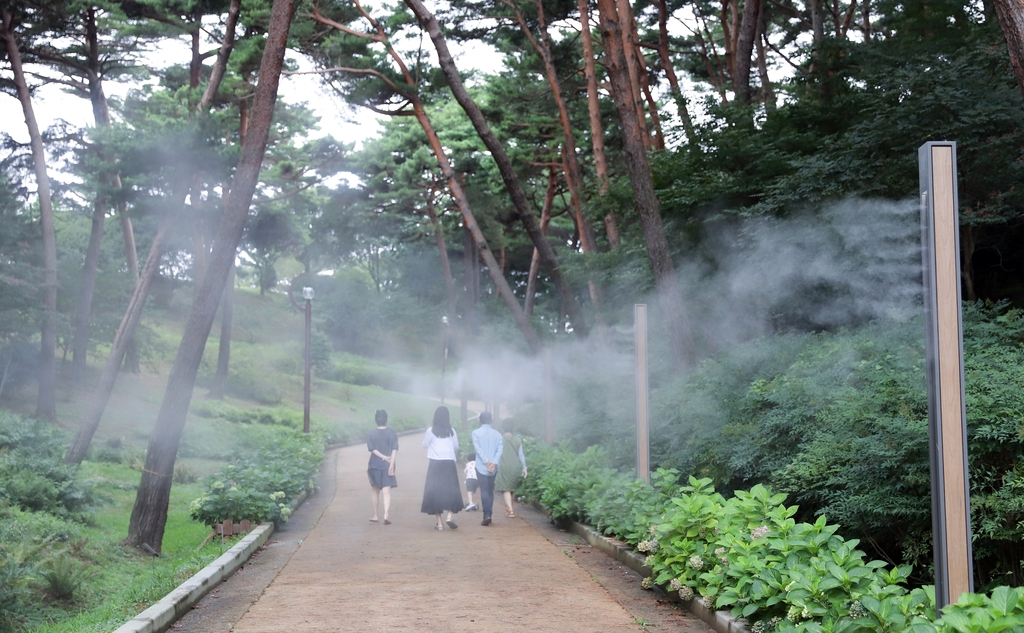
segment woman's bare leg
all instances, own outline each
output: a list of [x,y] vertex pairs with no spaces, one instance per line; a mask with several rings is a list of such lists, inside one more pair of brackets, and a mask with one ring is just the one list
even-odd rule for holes
[[[381,489],[371,485],[371,500],[373,512],[371,520],[376,521],[378,520],[378,510],[379,498]],[[385,514],[386,516],[386,509]]]
[[509,513],[513,512],[512,497],[512,491],[503,491],[503,498],[506,505]]
[[384,520],[389,520],[389,513],[391,501],[391,497],[390,492],[391,488],[388,486],[380,489],[383,497],[384,510],[383,517]]

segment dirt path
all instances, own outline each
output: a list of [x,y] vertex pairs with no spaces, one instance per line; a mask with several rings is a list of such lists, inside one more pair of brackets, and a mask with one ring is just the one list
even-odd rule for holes
[[365,477],[366,451],[364,446],[341,449],[327,456],[321,489],[245,568],[198,605],[172,629],[180,633],[211,633],[231,630],[239,633],[369,631],[520,631],[605,632],[643,630],[650,625],[660,631],[707,632],[705,625],[654,594],[639,589],[639,576],[570,535],[557,530],[532,508],[520,508],[520,518],[508,519],[497,505],[492,526],[480,526],[480,512],[458,513],[458,530],[434,531],[434,518],[418,512],[427,462],[418,435],[402,437],[390,525],[369,522],[369,487]]

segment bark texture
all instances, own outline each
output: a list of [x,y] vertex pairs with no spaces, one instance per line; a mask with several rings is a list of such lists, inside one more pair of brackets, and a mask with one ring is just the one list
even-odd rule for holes
[[226,384],[229,371],[230,361],[231,340],[233,325],[233,304],[236,267],[233,262],[228,275],[228,280],[225,287],[221,305],[221,329],[218,348],[218,359],[215,375],[207,397],[217,399],[223,399],[226,392]]
[[1007,45],[1011,63],[1022,98],[1024,98],[1024,0],[993,0],[1000,27]]
[[655,195],[652,176],[643,140],[645,132],[639,124],[636,108],[628,99],[631,93],[630,78],[625,52],[622,46],[620,17],[617,12],[615,0],[598,0],[602,37],[605,44],[606,66],[623,132],[622,142],[636,206],[664,318],[668,320],[671,343],[678,362],[683,365],[690,365],[694,358],[692,339],[682,297],[676,281],[671,253],[661,217],[659,201]]
[[30,93],[22,64],[14,22],[14,17],[9,9],[4,8],[0,10],[1,19],[0,36],[4,41],[30,138],[38,196],[42,237],[44,276],[44,292],[41,329],[41,353],[38,377],[38,390],[36,417],[49,420],[56,420],[56,377],[55,368],[57,297],[57,256],[51,193],[42,138],[35,116]]
[[[109,203],[105,186],[96,193],[89,241],[84,262],[75,316],[72,352],[72,376],[75,381],[81,380],[85,373],[90,331],[90,317],[106,215]],[[91,6],[86,12],[85,32],[88,52],[87,63],[88,89],[96,126],[105,128],[109,123],[109,114],[101,78],[98,34],[95,18],[95,9]],[[100,177],[101,185],[109,185],[111,179],[108,173]]]
[[241,236],[258,179],[269,134],[295,0],[275,0],[272,7],[266,43],[261,63],[248,132],[212,253],[169,375],[166,391],[148,448],[146,460],[131,517],[126,544],[138,546],[145,543],[159,552],[162,546],[174,466],[200,362]]
[[760,6],[761,0],[745,0],[737,40],[735,66],[735,73],[733,77],[733,85],[737,100],[744,104],[750,104],[752,95],[750,79],[752,56],[755,42],[758,32],[758,23],[760,16]]

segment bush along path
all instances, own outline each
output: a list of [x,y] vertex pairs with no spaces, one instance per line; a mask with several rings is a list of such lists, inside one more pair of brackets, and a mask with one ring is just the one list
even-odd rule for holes
[[733,616],[745,618],[754,632],[832,632],[989,633],[1024,630],[1024,588],[998,587],[988,595],[966,594],[937,618],[933,587],[907,589],[909,566],[890,568],[882,561],[867,561],[856,540],[845,540],[823,515],[813,523],[796,523],[797,506],[784,506],[785,497],[759,485],[726,498],[713,490],[710,479],[690,478],[688,485],[678,486],[679,472],[661,469],[652,474],[652,485],[605,466],[607,456],[596,447],[579,454],[537,446],[531,452],[531,475],[521,493],[533,498],[548,509],[553,521],[580,521],[627,542],[646,555],[645,564],[653,571],[645,586],[658,585],[685,600],[698,599],[709,609],[730,609]]

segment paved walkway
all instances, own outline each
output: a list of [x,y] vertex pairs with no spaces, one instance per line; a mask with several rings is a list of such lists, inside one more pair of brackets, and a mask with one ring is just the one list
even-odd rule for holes
[[557,530],[533,508],[516,507],[520,518],[506,519],[498,499],[491,527],[480,526],[480,512],[458,513],[458,530],[435,531],[434,518],[419,512],[427,461],[418,435],[402,437],[397,472],[399,487],[393,490],[392,525],[371,522],[365,445],[330,451],[321,476],[321,488],[246,566],[201,602],[172,628],[179,633],[250,633],[368,631],[528,631],[595,632],[636,631],[655,625],[658,631],[709,632],[704,624],[639,586],[639,576],[569,534]]

